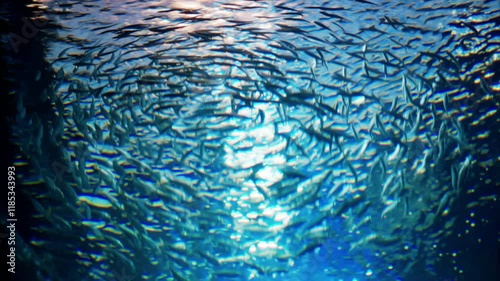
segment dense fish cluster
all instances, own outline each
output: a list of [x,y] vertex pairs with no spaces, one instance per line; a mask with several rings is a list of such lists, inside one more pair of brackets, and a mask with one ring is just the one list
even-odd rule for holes
[[[23,99],[19,97],[17,123],[18,142],[36,172],[23,178],[26,184],[43,181],[48,190],[33,191],[32,202],[37,211],[36,237],[27,242],[25,258],[31,260],[42,280],[303,280],[309,278],[376,278],[380,281],[409,276],[416,270],[425,270],[430,281],[440,254],[440,243],[451,234],[457,201],[473,188],[467,181],[473,166],[492,167],[497,159],[486,158],[476,144],[498,132],[491,128],[472,135],[471,130],[499,118],[498,49],[498,1],[430,1],[414,2],[374,1],[197,1],[103,1],[67,2],[39,1],[39,7],[49,22],[46,54],[52,76],[51,88],[41,90],[42,99],[49,103],[54,113],[49,117],[26,113]],[[311,274],[295,262],[302,257],[314,258],[325,243],[335,244],[325,268]],[[348,268],[345,263],[361,264],[358,269]],[[487,204],[494,196],[474,205]]]

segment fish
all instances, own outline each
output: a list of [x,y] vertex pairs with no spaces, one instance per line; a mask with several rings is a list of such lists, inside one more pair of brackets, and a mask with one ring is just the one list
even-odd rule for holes
[[[43,183],[45,187],[26,192],[35,209],[36,235],[24,245],[26,252],[47,256],[47,263],[25,257],[36,275],[46,275],[49,280],[64,280],[67,269],[56,265],[62,248],[69,258],[66,263],[78,280],[112,280],[115,271],[134,279],[177,280],[303,279],[309,263],[333,240],[338,249],[349,249],[345,257],[336,252],[329,257],[343,280],[362,279],[368,263],[377,279],[409,278],[418,270],[429,280],[439,279],[432,270],[452,254],[437,255],[432,245],[442,245],[451,234],[459,210],[479,167],[492,167],[486,154],[495,152],[494,133],[475,132],[490,120],[498,120],[498,77],[494,76],[495,47],[493,38],[498,28],[491,24],[495,10],[494,1],[472,4],[462,1],[446,6],[434,1],[420,5],[402,2],[342,1],[336,6],[318,5],[312,1],[273,3],[259,1],[239,3],[197,1],[156,4],[144,2],[125,8],[117,3],[94,2],[83,12],[51,1],[36,9],[53,23],[56,32],[44,32],[43,59],[49,66],[32,77],[37,83],[46,80],[42,97],[19,94],[16,103],[17,114],[13,119],[13,137],[31,170],[18,177],[27,186]],[[471,209],[486,207],[492,200],[479,200],[485,204],[463,204]],[[440,20],[440,30],[428,27]],[[355,270],[341,262],[348,258]]]

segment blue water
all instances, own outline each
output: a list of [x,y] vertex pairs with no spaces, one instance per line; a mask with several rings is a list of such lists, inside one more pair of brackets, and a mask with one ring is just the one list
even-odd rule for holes
[[[499,181],[492,173],[498,166],[498,77],[495,73],[498,26],[490,19],[499,11],[493,0],[474,4],[463,1],[427,1],[422,3],[346,1],[319,4],[313,1],[250,1],[134,2],[95,1],[63,4],[50,1],[36,7],[36,14],[54,24],[42,27],[39,35],[26,44],[40,54],[23,60],[42,60],[28,78],[21,75],[15,106],[18,111],[12,126],[16,148],[29,165],[16,160],[27,192],[23,195],[34,210],[27,215],[34,226],[23,236],[25,253],[21,259],[40,280],[244,280],[437,280],[469,280],[475,273],[491,271],[493,257],[483,256],[485,267],[468,260],[481,244],[498,245],[492,214],[498,209],[496,185]],[[458,188],[457,175],[471,158],[471,169]],[[279,190],[275,184],[296,178],[296,182]],[[483,236],[484,229],[495,235]],[[22,57],[8,54],[22,62]],[[92,223],[102,223],[96,230]]]

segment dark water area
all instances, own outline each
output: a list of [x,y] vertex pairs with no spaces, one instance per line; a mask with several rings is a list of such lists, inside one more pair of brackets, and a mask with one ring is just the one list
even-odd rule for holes
[[[264,6],[283,17],[294,17],[310,10],[321,10],[323,18],[304,17],[308,24],[295,20],[303,31],[294,30],[290,22],[280,23],[287,32],[263,31],[256,41],[273,44],[268,38],[277,35],[283,44],[271,50],[237,37],[213,45],[229,47],[225,53],[213,52],[208,55],[233,56],[245,61],[238,68],[257,66],[241,58],[259,61],[262,69],[275,62],[277,71],[258,70],[245,78],[235,69],[233,74],[256,85],[251,91],[268,93],[277,109],[261,106],[256,95],[245,92],[245,84],[224,77],[225,70],[210,72],[210,68],[222,69],[227,61],[213,59],[213,65],[203,63],[204,48],[188,49],[196,43],[209,49],[218,29],[207,25],[206,30],[170,38],[181,41],[164,49],[155,47],[165,28],[160,22],[145,28],[155,12],[139,13],[140,9],[174,9],[175,0],[157,4],[138,0],[126,11],[107,1],[90,1],[83,13],[79,4],[46,2],[32,6],[29,1],[6,1],[1,4],[2,46],[2,135],[7,142],[2,145],[2,172],[16,164],[16,274],[6,271],[7,238],[1,237],[4,270],[12,280],[369,280],[491,281],[500,279],[500,240],[498,190],[500,183],[500,118],[499,29],[496,20],[474,27],[474,23],[499,13],[490,0],[474,4],[490,16],[464,17],[443,29],[460,30],[465,42],[477,32],[488,33],[485,51],[467,56],[439,40],[424,47],[410,43],[405,47],[418,53],[437,53],[440,57],[419,62],[409,55],[403,58],[405,66],[393,66],[395,79],[377,90],[379,71],[375,66],[384,56],[355,55],[363,46],[326,52],[329,46],[310,24],[325,30],[321,23],[336,29],[334,22],[350,31],[352,20],[332,17],[340,7],[331,3],[302,5],[285,2],[246,1],[224,8],[245,11],[242,6]],[[148,102],[161,114],[156,115],[157,128],[138,129],[123,139],[110,136],[99,142],[93,133],[87,139],[79,120],[89,127],[101,126],[106,136],[107,117],[101,111],[127,107],[127,98],[136,107],[147,108],[132,96],[160,89],[147,83],[166,84],[155,80],[155,54],[171,69],[170,78],[168,95],[180,108],[172,112],[153,106],[165,100]],[[400,90],[401,79],[416,80],[436,79],[432,86],[415,84],[411,92],[431,92],[419,107],[401,93],[392,112],[391,94],[381,95],[379,100],[364,95],[365,103],[339,97],[344,89],[351,95],[370,90],[373,95]],[[131,50],[131,59],[116,60],[106,83],[91,77],[87,59],[109,52],[113,60]],[[381,198],[390,177],[374,177],[383,170],[384,156],[395,179],[405,176],[400,198]],[[219,90],[233,92],[229,112],[242,119],[208,119],[222,112],[202,111],[216,102],[219,110],[227,101],[211,99]],[[319,186],[315,196],[300,200],[284,187],[273,193],[275,177],[301,187]],[[286,210],[280,214],[291,222],[273,225],[269,219],[255,220],[262,224],[239,224],[239,216],[264,218],[274,204]],[[193,8],[180,8],[178,24],[201,28],[193,14],[200,13],[200,23],[206,15]],[[354,130],[337,139],[328,134],[328,125],[343,124],[348,112],[360,120],[346,122]],[[282,51],[305,60],[292,63],[273,54],[248,55],[265,50]],[[173,97],[181,91],[174,84],[184,79],[188,89],[206,98]],[[314,91],[321,91],[322,98],[295,98],[293,90],[305,95],[313,86],[310,80],[321,81]],[[96,18],[96,32],[83,33],[78,18]],[[461,79],[443,69],[459,54]],[[179,197],[148,193],[149,183],[160,190],[167,181],[170,194],[182,193]],[[344,75],[334,61],[346,57],[356,70]],[[410,145],[401,165],[390,163],[406,140]],[[468,158],[472,161],[459,192],[452,191]],[[417,145],[397,133],[416,130],[423,141]],[[287,118],[305,120],[291,129],[277,129]],[[279,149],[278,135],[303,145]],[[230,157],[253,147],[253,154],[265,154],[265,161],[253,160],[251,153]],[[416,163],[426,163],[426,157],[432,158],[422,180]],[[406,113],[406,108],[412,108],[402,125],[390,112]],[[275,138],[257,130],[266,125],[276,128]],[[356,147],[366,138],[366,156],[358,156]],[[441,141],[440,124],[444,123],[450,140]],[[294,79],[294,71],[307,73],[311,67],[311,77]],[[192,136],[191,127],[208,127],[208,131]],[[159,34],[141,36],[141,29],[162,30]],[[56,134],[55,126],[63,115],[64,132]],[[91,119],[94,99],[103,109]],[[124,121],[129,114],[115,121],[128,131],[132,127]],[[2,233],[7,233],[7,216],[2,209]],[[329,82],[337,88],[335,98],[327,95]],[[162,131],[161,117],[173,121],[169,128]],[[222,89],[204,79],[225,80]],[[351,11],[358,5],[376,6],[362,1],[351,1]],[[130,75],[139,77],[128,86],[109,86],[120,83],[127,84]],[[325,104],[335,105],[336,114],[325,113]],[[202,154],[193,150],[200,143],[208,147]],[[419,30],[414,37],[439,36]],[[239,185],[255,191],[238,195]],[[22,43],[13,44],[12,33],[21,36]],[[69,54],[58,59],[57,54],[69,46]],[[403,186],[410,186],[419,192],[406,194]],[[184,183],[193,181],[198,189],[194,192]],[[248,138],[253,143],[240,145],[236,140]],[[241,207],[227,207],[237,197]],[[390,129],[387,139],[378,123]],[[37,148],[38,126],[44,131]],[[160,177],[155,172],[165,170],[173,174]],[[201,11],[213,4],[201,0]],[[70,200],[69,186],[79,198]],[[457,8],[458,13],[467,13],[475,9]],[[449,97],[448,108],[442,105],[443,96]],[[262,193],[265,204],[252,197]],[[391,50],[402,57],[402,46]],[[202,120],[206,114],[207,123],[197,123],[190,120]],[[432,118],[438,119],[436,128],[430,126]],[[104,18],[93,13],[99,6]],[[86,114],[78,115],[78,102]],[[81,94],[78,84],[91,93]],[[129,116],[137,129],[141,123]],[[468,145],[461,144],[461,130]],[[462,92],[469,93],[466,100],[459,97]],[[380,120],[371,117],[373,107]],[[451,156],[437,158],[438,151]],[[108,187],[117,182],[118,192]],[[252,19],[267,21],[266,15]],[[236,26],[248,24],[234,19]],[[64,105],[62,113],[55,97]],[[438,117],[430,117],[434,106]],[[386,25],[378,25],[383,30],[392,30]],[[283,160],[268,155],[285,155]],[[165,146],[165,153],[153,146]],[[387,62],[398,64],[396,59],[389,58]],[[192,71],[192,81],[184,72]],[[402,33],[396,22],[395,33]],[[127,73],[134,66],[141,70]],[[161,204],[169,211],[158,211]],[[373,10],[358,10],[365,15]],[[277,172],[265,167],[280,167]],[[200,69],[209,74],[196,75]],[[298,160],[309,158],[307,165]],[[242,179],[252,178],[253,185]],[[381,6],[391,2],[374,2]],[[287,36],[298,36],[297,42]],[[342,87],[350,83],[360,86]],[[357,36],[348,39],[357,42]]]
[[[24,19],[32,17],[33,10],[26,7],[32,1],[3,1],[0,5],[1,16],[0,26],[2,42],[0,52],[0,83],[2,90],[0,105],[2,114],[0,129],[3,140],[1,146],[1,168],[6,176],[2,182],[5,190],[1,195],[2,201],[1,224],[2,230],[1,245],[3,261],[2,272],[9,274],[2,274],[4,280],[37,280],[36,270],[28,262],[18,259],[16,264],[17,270],[15,274],[11,274],[7,271],[9,258],[5,257],[10,253],[10,247],[15,245],[8,243],[9,232],[7,218],[7,175],[8,167],[12,167],[15,160],[21,153],[18,146],[12,141],[14,119],[17,113],[16,106],[17,93],[24,93],[34,98],[34,103],[30,105],[29,110],[33,112],[38,111],[50,110],[46,105],[37,101],[38,89],[49,87],[47,79],[34,84],[31,78],[36,76],[37,72],[46,70],[47,66],[44,62],[44,56],[42,40],[43,36],[32,34],[35,30],[28,29],[24,30],[30,39],[15,52],[9,38],[9,34],[23,34]],[[35,212],[30,199],[30,194],[23,192],[25,186],[17,181],[15,201],[17,207],[16,216],[19,221],[16,225],[15,231],[17,249],[22,249],[23,240],[33,236],[32,227],[37,222],[32,218]],[[27,173],[29,171],[21,169],[17,171]],[[19,258],[21,251],[17,250],[17,254]]]

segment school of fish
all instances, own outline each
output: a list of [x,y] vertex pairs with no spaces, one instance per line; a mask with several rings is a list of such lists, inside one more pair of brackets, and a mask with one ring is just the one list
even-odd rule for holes
[[[38,7],[53,26],[44,30],[47,34],[46,60],[50,66],[51,88],[42,90],[40,98],[52,105],[50,118],[25,112],[23,96],[18,97],[17,136],[24,155],[16,165],[33,165],[33,174],[24,178],[25,184],[44,182],[46,190],[33,191],[32,202],[37,212],[37,237],[25,242],[28,257],[42,280],[304,280],[298,261],[305,256],[313,257],[327,241],[340,241],[350,260],[361,265],[361,272],[349,272],[334,251],[329,265],[314,275],[319,280],[341,280],[340,276],[389,280],[396,275],[406,279],[416,270],[425,270],[432,277],[434,265],[440,261],[438,245],[452,234],[458,200],[473,189],[469,179],[474,166],[493,167],[500,158],[482,150],[477,145],[498,133],[500,100],[499,64],[498,2],[492,1],[351,1],[220,1],[95,1],[75,2],[36,1]],[[495,200],[496,196],[472,203],[472,207]],[[492,121],[497,127],[485,126]]]

